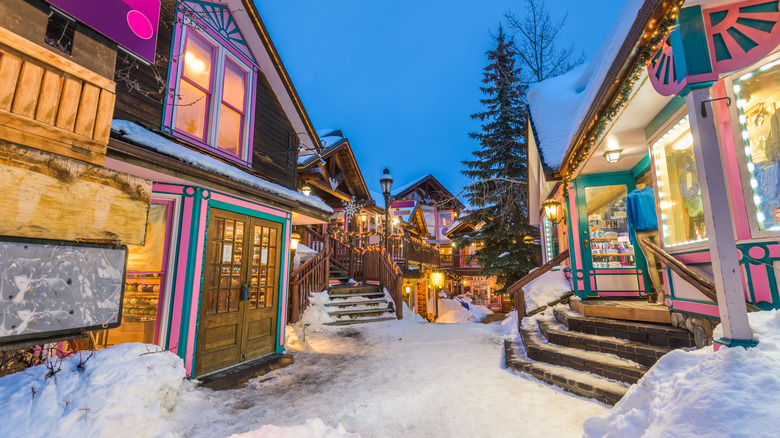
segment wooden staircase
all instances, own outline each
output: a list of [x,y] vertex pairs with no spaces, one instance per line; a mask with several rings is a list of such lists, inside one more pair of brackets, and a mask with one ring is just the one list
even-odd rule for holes
[[[656,310],[669,313],[663,305],[649,311],[637,311],[634,316],[635,320],[624,320],[587,316],[570,308],[560,306],[553,311],[554,317],[538,316],[534,319],[526,319],[520,329],[521,341],[505,340],[505,359],[507,368],[532,375],[541,380],[578,395],[599,400],[607,404],[614,405],[623,397],[630,384],[636,383],[659,358],[675,348],[695,346],[692,334],[669,325],[646,321],[657,321],[659,317]],[[599,300],[589,300],[588,306],[601,307]],[[604,300],[605,308],[615,304]],[[584,308],[576,302],[573,307]],[[623,307],[631,307],[624,302]]]
[[395,309],[392,301],[388,300],[380,286],[367,284],[345,284],[331,287],[327,291],[331,302],[324,305],[328,313],[335,321],[325,324],[335,326],[396,320]]

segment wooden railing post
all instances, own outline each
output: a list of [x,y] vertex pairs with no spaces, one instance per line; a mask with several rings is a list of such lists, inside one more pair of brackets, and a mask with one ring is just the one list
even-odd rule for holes
[[[324,224],[323,227],[323,249],[326,253],[330,251],[330,235],[327,231]],[[330,284],[330,257],[327,257],[324,263],[324,269],[326,280],[325,278],[325,283],[328,287]]]
[[522,288],[515,292],[514,298],[515,304],[515,308],[517,312],[518,322],[518,332],[522,327],[522,321],[526,315],[526,306],[525,301],[524,292]]
[[290,287],[291,303],[292,309],[290,309],[290,322],[294,323],[298,322],[300,314],[301,307],[300,298],[300,285],[297,279],[292,279],[291,282]]

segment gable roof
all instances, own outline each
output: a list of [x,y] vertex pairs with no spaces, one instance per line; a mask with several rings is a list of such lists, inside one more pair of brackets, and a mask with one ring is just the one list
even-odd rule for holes
[[366,184],[350,143],[348,139],[344,137],[340,130],[321,130],[323,142],[328,145],[316,154],[299,157],[298,168],[298,174],[303,175],[308,174],[316,168],[321,165],[323,161],[331,159],[338,154],[345,171],[352,174],[353,181],[357,182],[355,189],[357,193],[355,193],[356,198],[368,201],[373,199],[371,194]]
[[409,183],[390,192],[396,199],[402,199],[412,193],[418,188],[427,183],[435,187],[440,194],[449,201],[453,202],[458,209],[464,209],[465,207],[448,189],[431,174],[429,174],[416,179]]

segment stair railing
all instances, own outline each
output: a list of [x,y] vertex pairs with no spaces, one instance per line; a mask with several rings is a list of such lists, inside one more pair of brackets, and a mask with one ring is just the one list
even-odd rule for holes
[[325,241],[326,240],[323,235],[318,232],[308,225],[298,227],[298,231],[301,238],[299,242],[304,245],[319,252],[324,249]]
[[397,318],[402,319],[403,315],[402,298],[403,274],[388,252],[383,248],[377,245],[368,248],[361,252],[360,256],[362,269],[359,277],[355,280],[364,281],[377,281],[380,285],[389,291],[392,297]]
[[[660,261],[675,273],[682,279],[690,284],[713,302],[718,303],[718,299],[716,291],[715,284],[702,276],[653,243],[646,237],[639,238],[639,243],[643,250],[651,253],[660,259]],[[761,310],[753,304],[746,302],[746,307],[748,312],[753,312]]]
[[526,316],[527,312],[525,301],[525,293],[522,288],[527,285],[561,263],[569,257],[569,249],[566,249],[555,257],[540,267],[526,275],[506,289],[506,293],[514,294],[514,302],[518,317],[518,330],[520,330],[522,325],[522,319]]
[[309,303],[309,298],[310,294],[320,292],[328,288],[329,280],[329,259],[333,252],[333,249],[324,249],[313,258],[302,265],[290,274],[290,294],[288,314],[290,323],[298,322],[300,315]]

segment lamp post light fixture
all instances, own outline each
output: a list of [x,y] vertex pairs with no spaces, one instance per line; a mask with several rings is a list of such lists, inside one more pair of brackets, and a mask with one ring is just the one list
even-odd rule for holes
[[604,154],[605,160],[606,158],[607,163],[615,163],[619,160],[622,150],[623,149],[615,149],[611,150],[607,150]]
[[301,189],[302,194],[306,195],[304,196],[309,196],[311,193],[311,189],[308,185],[304,185]]
[[382,188],[382,194],[384,198],[385,202],[385,222],[384,226],[385,230],[385,249],[389,251],[388,245],[389,239],[389,209],[391,197],[391,190],[393,182],[393,179],[387,166],[383,171],[383,175],[380,179],[380,184]]

